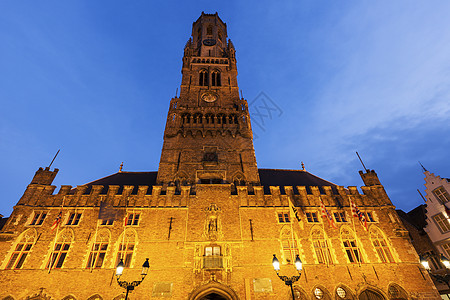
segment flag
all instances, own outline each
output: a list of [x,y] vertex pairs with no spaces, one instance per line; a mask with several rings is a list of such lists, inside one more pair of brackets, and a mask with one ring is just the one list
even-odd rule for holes
[[55,219],[55,220],[52,225],[51,230],[53,233],[54,229],[56,229],[57,228],[61,221],[62,215],[62,211],[60,211]]
[[122,215],[123,211],[119,209],[114,208],[113,206],[109,204],[104,201],[103,200],[100,204],[100,206],[98,218],[100,220],[113,220],[120,219]]
[[358,218],[361,224],[364,228],[366,231],[367,229],[367,221],[363,213],[361,212],[353,201],[352,199],[348,199],[350,200],[351,209],[353,217],[354,217]]
[[297,208],[294,205],[291,198],[289,197],[288,196],[289,207],[290,215],[290,219],[294,219],[295,218],[299,223],[300,221],[300,219]]
[[334,220],[332,216],[325,207],[325,206],[320,198],[319,197],[321,207],[322,217],[327,219],[330,226],[330,227],[334,228],[338,228],[337,227]]

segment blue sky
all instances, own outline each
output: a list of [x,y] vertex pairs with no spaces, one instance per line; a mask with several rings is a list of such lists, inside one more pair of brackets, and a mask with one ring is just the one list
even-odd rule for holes
[[[38,168],[49,164],[57,150],[61,151],[53,166],[60,169],[54,185],[80,185],[116,172],[122,160],[126,171],[155,171],[158,167],[168,103],[180,84],[183,48],[191,33],[191,25],[203,11],[218,14],[228,25],[228,34],[237,49],[239,87],[250,103],[263,91],[282,111],[265,120],[264,129],[254,124],[256,157],[260,168],[299,169],[302,160],[309,172],[340,185],[362,186],[358,171],[362,168],[354,152],[360,152],[367,167],[376,171],[395,205],[407,211],[422,203],[416,189],[423,189],[424,178],[418,163],[419,159],[428,170],[444,177],[450,177],[450,22],[448,1],[360,1],[165,1],[4,1],[0,1],[0,69],[0,146],[1,166],[0,213],[8,216]],[[259,97],[250,112],[254,115]]]

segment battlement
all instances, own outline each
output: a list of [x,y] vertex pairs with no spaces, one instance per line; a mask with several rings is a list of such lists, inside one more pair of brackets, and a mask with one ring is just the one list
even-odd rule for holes
[[44,170],[41,166],[36,172],[30,184],[49,185],[51,185],[59,170],[60,169],[55,168],[52,172],[48,166]]
[[[193,199],[197,196],[195,186],[169,186],[165,187],[158,185],[151,186],[141,185],[110,185],[106,186],[100,185],[82,185],[74,188],[64,184],[55,195],[53,193],[57,187],[51,186],[39,188],[30,188],[26,197],[22,197],[17,205],[39,206],[97,207],[102,200],[114,206],[123,207],[185,207],[189,205],[189,199]],[[346,188],[342,186],[324,186],[320,187],[316,186],[236,186],[229,184],[222,184],[228,186],[230,190],[230,197],[237,200],[240,207],[252,207],[259,206],[263,207],[272,206],[278,207],[289,206],[290,198],[295,206],[304,207],[320,206],[320,200],[328,207],[335,207],[350,206],[350,198],[359,206],[376,206],[391,205],[389,198],[385,197],[378,187],[362,187],[363,194],[359,193],[357,187],[353,186]]]

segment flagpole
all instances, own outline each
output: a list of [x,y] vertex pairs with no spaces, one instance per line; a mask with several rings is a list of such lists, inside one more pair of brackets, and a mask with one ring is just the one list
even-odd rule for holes
[[[325,217],[322,212],[322,227],[323,229],[325,242],[327,243],[327,249],[328,247],[328,236],[325,229],[324,220]],[[328,257],[324,256],[326,263],[327,267],[329,266]],[[319,199],[321,203],[322,205],[323,203],[320,196],[319,195]],[[328,249],[327,250],[328,252]]]
[[[355,215],[353,214],[352,201],[349,195],[348,197],[351,211],[352,219],[352,223],[355,236],[355,239],[357,244],[359,257],[358,262],[360,268],[361,266],[361,264],[362,254],[360,250],[360,246],[358,241],[356,229],[355,224],[355,219],[354,221]],[[356,204],[355,205],[356,207]]]
[[[58,235],[59,231],[59,226],[61,222],[61,219],[56,225],[56,232],[55,237],[53,241],[52,250],[50,256],[49,266],[49,270],[48,273],[50,274],[52,267],[54,263],[53,260],[53,256]],[[64,207],[65,197],[67,196],[63,196],[63,198],[61,206],[60,211],[58,214],[59,216],[59,213],[62,213],[63,205]],[[61,214],[61,218],[62,220],[62,216]]]

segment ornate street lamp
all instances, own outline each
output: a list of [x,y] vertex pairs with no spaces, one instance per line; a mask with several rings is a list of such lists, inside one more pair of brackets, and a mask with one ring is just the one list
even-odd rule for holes
[[279,274],[280,266],[280,264],[275,254],[273,254],[273,258],[272,262],[274,269],[276,272],[278,277],[282,280],[283,280],[286,285],[290,286],[290,287],[292,294],[292,299],[295,300],[295,296],[293,288],[293,283],[294,283],[300,279],[301,275],[302,267],[302,263],[299,257],[299,255],[296,255],[296,258],[294,263],[296,268],[299,275],[294,276],[290,277],[286,276],[283,276]]
[[450,262],[446,257],[441,254],[440,259],[441,263],[445,266],[446,270],[445,269],[445,274],[431,273],[431,269],[427,259],[431,257],[431,255],[427,254],[429,255],[421,255],[419,256],[420,262],[424,268],[428,271],[428,273],[440,283],[445,283],[450,289],[450,273],[449,275],[448,270],[450,267]]
[[128,291],[126,293],[125,300],[129,299],[128,298],[128,293],[133,290],[137,286],[144,280],[148,272],[149,266],[149,260],[147,257],[146,260],[143,265],[142,268],[141,276],[141,280],[129,282],[125,281],[121,281],[119,280],[123,272],[124,266],[123,260],[121,259],[116,268],[116,275],[117,281],[120,287],[124,288]]

